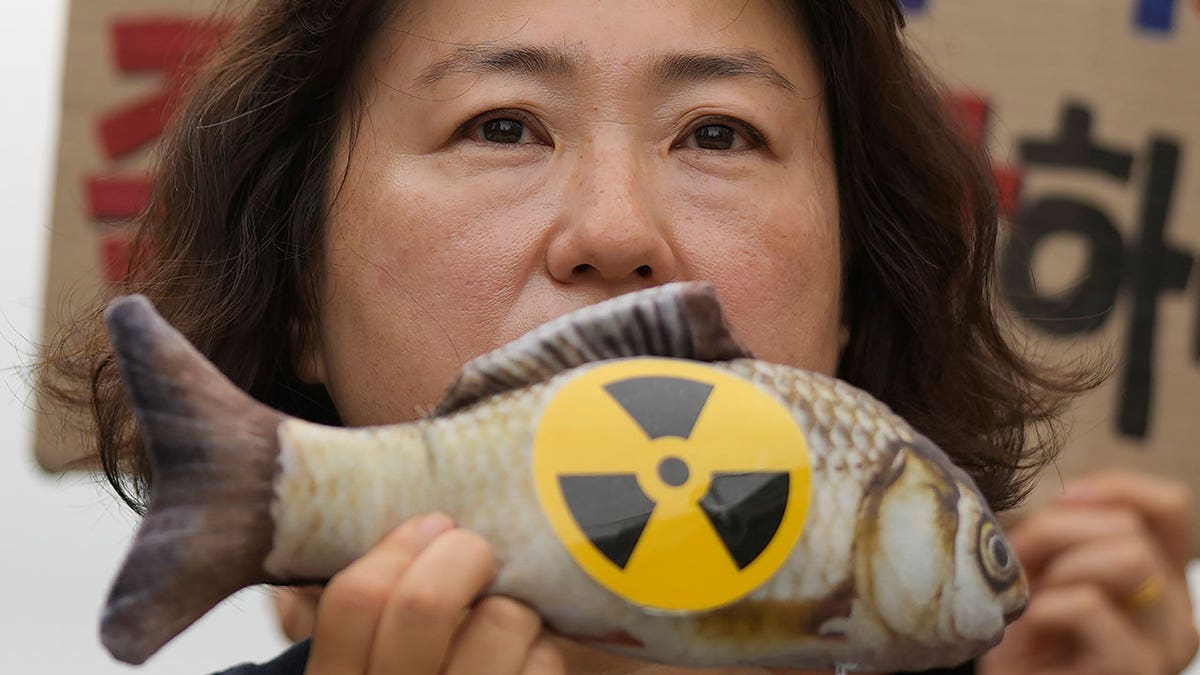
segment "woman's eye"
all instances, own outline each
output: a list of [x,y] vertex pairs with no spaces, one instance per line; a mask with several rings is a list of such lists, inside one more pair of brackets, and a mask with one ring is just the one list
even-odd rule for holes
[[752,128],[733,123],[726,123],[722,121],[709,121],[693,128],[684,138],[681,143],[682,146],[708,151],[731,152],[748,150],[761,146],[764,139]]
[[483,122],[480,128],[480,134],[485,141],[493,143],[510,144],[515,144],[526,141],[527,130],[525,125],[517,120],[505,118],[493,119]]
[[520,110],[493,110],[479,115],[464,123],[456,133],[457,137],[471,140],[479,143],[501,145],[552,145],[551,138],[535,116]]
[[717,124],[710,124],[698,128],[692,133],[698,148],[709,150],[729,150],[734,149],[737,140],[737,132],[728,126]]

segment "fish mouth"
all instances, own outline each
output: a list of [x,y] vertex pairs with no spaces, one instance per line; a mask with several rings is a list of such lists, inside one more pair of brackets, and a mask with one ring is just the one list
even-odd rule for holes
[[1006,625],[1010,624],[1022,616],[1026,609],[1028,604],[1027,601],[1022,601],[1020,605],[1005,612],[1003,618]]
[[1002,603],[1007,606],[1003,615],[1005,625],[1010,624],[1022,616],[1028,607],[1030,600],[1028,581],[1022,570],[1017,584],[1014,588],[1010,589],[1009,593],[1003,596],[1007,602]]

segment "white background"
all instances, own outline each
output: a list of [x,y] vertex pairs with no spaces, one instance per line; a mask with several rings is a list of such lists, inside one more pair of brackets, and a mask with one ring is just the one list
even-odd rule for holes
[[[49,477],[35,467],[30,448],[33,430],[30,390],[19,364],[27,364],[34,349],[44,300],[41,294],[57,130],[66,0],[0,0],[0,214],[4,237],[0,252],[0,362],[5,383],[0,392],[0,673],[43,674],[85,673],[99,675],[136,672],[111,660],[99,645],[96,635],[100,605],[134,527],[134,518],[89,477]],[[285,647],[271,620],[267,593],[251,589],[229,600],[153,658],[141,672],[188,675],[209,673],[245,660],[266,661]],[[1200,568],[1193,567],[1193,587],[1200,578]],[[1200,675],[1200,667],[1188,672]]]
[[135,518],[91,478],[77,475],[51,478],[36,468],[31,451],[33,424],[29,388],[17,364],[27,364],[40,330],[46,237],[51,202],[67,4],[65,0],[0,0],[0,224],[4,232],[0,252],[0,359],[5,384],[0,390],[0,675],[151,673],[198,675],[224,669],[239,662],[268,660],[287,646],[272,623],[267,592],[251,588],[225,603],[138,670],[114,662],[97,642],[99,608],[135,525]]

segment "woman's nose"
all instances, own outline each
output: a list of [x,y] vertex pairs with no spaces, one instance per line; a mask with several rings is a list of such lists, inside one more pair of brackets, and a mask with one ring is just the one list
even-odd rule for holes
[[611,151],[581,156],[569,181],[547,250],[547,264],[551,277],[561,283],[638,287],[664,283],[676,277],[676,257],[670,242],[670,228],[662,198],[648,169],[644,168],[631,153]]

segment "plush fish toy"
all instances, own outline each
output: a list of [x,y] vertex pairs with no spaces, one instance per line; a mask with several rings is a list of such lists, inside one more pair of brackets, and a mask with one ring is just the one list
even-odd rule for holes
[[623,654],[673,664],[700,666],[743,664],[807,668],[920,669],[963,662],[993,645],[1027,603],[1026,579],[996,520],[970,477],[951,463],[943,452],[870,395],[832,378],[754,359],[731,335],[711,285],[681,282],[625,295],[561,317],[467,364],[433,415],[417,422],[369,428],[331,428],[292,418],[258,403],[231,384],[138,295],[117,299],[105,314],[120,367],[153,466],[150,508],[111,590],[101,623],[102,642],[119,660],[139,664],[223,599],[245,586],[326,580],[375,545],[388,530],[416,514],[441,510],[491,542],[501,568],[488,593],[509,595],[536,609],[555,632]]

